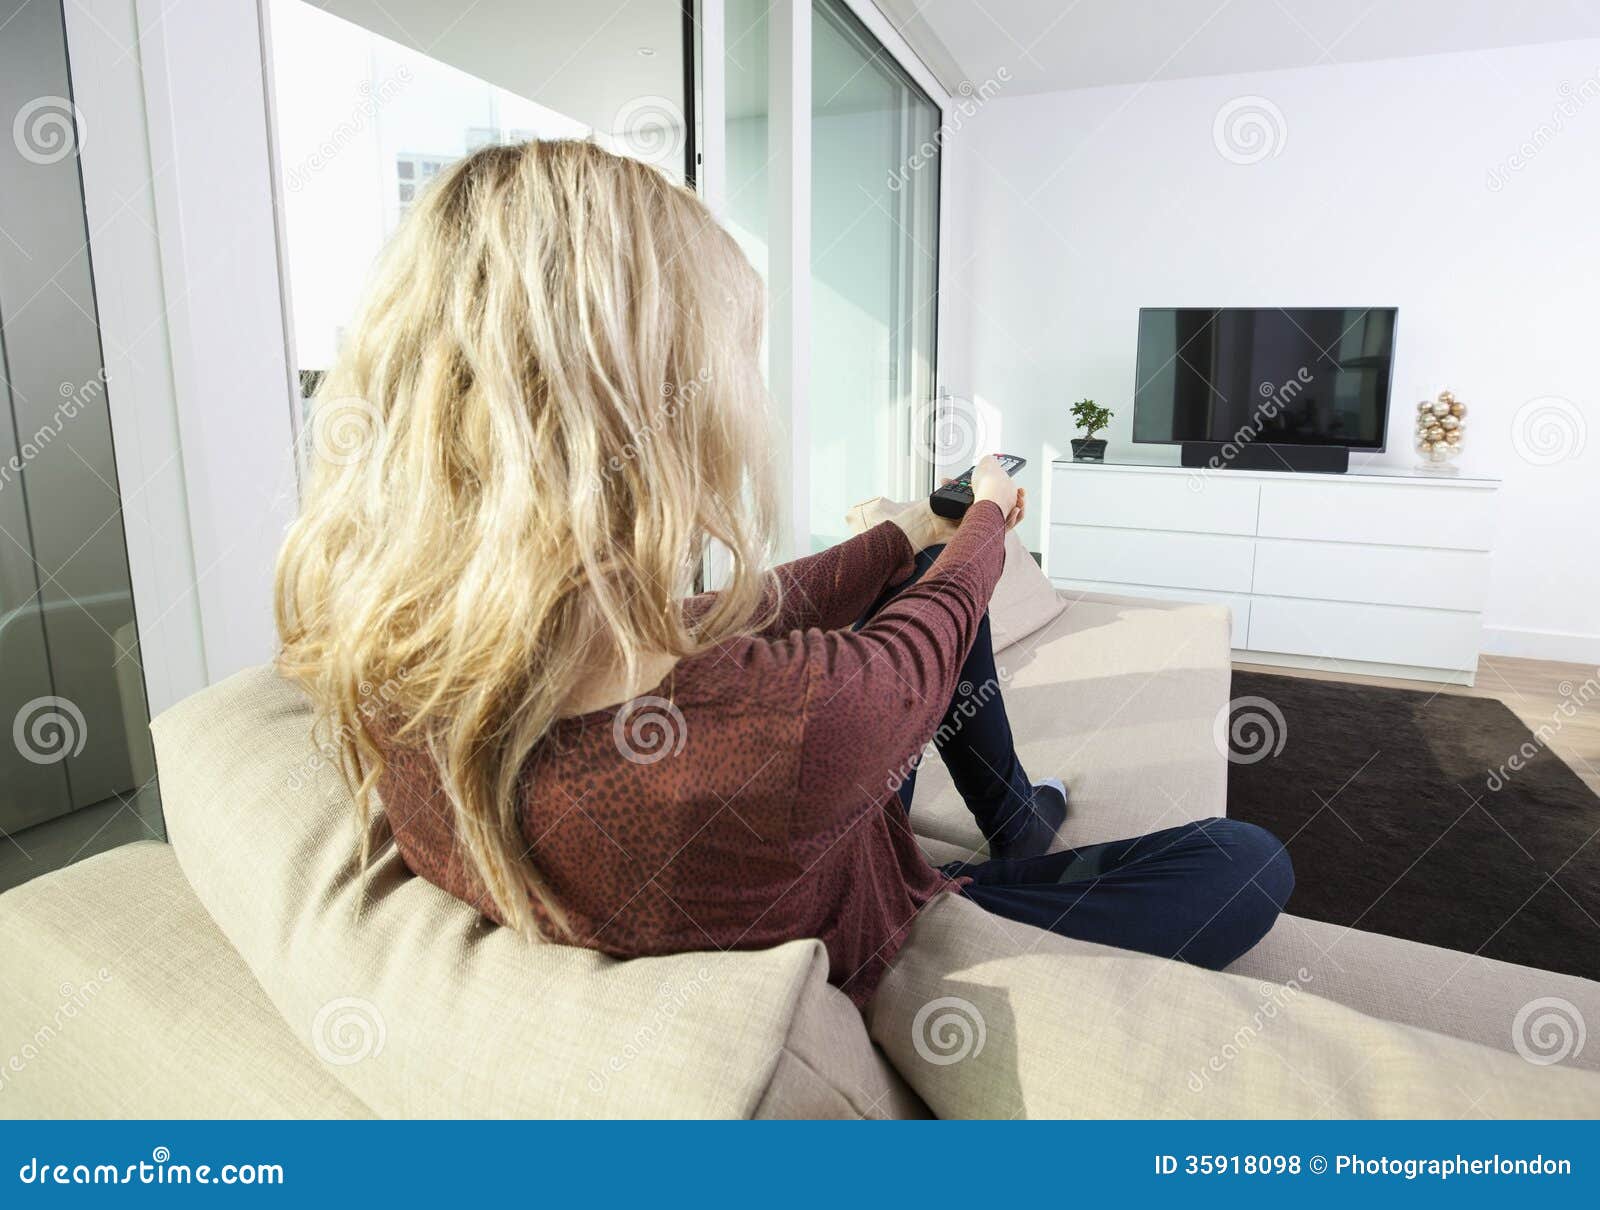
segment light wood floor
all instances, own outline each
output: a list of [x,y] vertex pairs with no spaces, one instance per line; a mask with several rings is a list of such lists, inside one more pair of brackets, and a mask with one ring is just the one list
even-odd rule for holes
[[[1255,672],[1489,698],[1501,701],[1532,730],[1559,720],[1561,728],[1553,733],[1548,746],[1600,797],[1600,669],[1582,665],[1483,654],[1480,658],[1475,686],[1470,687],[1328,671],[1317,671],[1235,662],[1234,668]],[[1565,700],[1578,708],[1570,714],[1560,708]]]

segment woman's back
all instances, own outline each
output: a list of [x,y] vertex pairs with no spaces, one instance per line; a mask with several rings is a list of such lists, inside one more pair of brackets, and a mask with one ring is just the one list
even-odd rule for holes
[[[914,762],[949,698],[947,651],[965,649],[1000,566],[1002,518],[991,508],[958,536],[944,572],[908,593],[857,633],[846,629],[888,586],[910,575],[913,552],[900,529],[888,523],[820,555],[784,567],[783,609],[762,634],[728,639],[679,663],[665,683],[630,702],[559,721],[529,763],[517,789],[521,836],[565,912],[570,940],[619,956],[766,947],[803,937],[820,937],[830,954],[830,979],[864,1005],[920,908],[951,884],[923,858],[896,797],[897,778]],[[495,912],[455,842],[451,814],[431,758],[416,750],[390,752],[380,795],[409,868],[494,916]],[[932,604],[944,597],[971,600],[971,607]],[[687,608],[701,613],[710,603],[702,597]]]

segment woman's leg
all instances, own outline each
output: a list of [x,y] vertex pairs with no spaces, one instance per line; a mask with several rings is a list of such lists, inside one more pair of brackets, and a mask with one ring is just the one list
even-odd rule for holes
[[1291,862],[1282,844],[1267,830],[1238,821],[1216,817],[1134,838],[1021,860],[956,863],[944,868],[947,875],[972,879],[962,892],[990,912],[1066,936],[1183,960],[1216,970],[1226,966],[1262,939],[1286,904],[1294,885]]
[[[996,857],[1019,858],[1045,853],[1054,840],[1066,811],[1066,794],[1059,782],[1034,786],[1017,756],[994,657],[989,619],[985,614],[961,668],[958,686],[933,740],[954,783]],[[916,572],[907,580],[888,589],[863,617],[862,623],[929,568],[943,547],[935,546],[918,553]],[[914,768],[903,780],[898,793],[902,804],[909,811],[915,784]]]

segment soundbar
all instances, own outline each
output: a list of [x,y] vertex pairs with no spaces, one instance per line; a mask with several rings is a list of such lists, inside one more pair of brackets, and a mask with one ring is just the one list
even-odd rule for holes
[[1266,443],[1247,443],[1183,442],[1181,446],[1181,466],[1188,468],[1199,468],[1343,474],[1349,470],[1349,448],[1338,446],[1277,445]]

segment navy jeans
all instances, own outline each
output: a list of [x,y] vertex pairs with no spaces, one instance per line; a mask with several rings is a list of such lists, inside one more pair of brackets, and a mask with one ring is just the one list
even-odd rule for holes
[[[1026,858],[953,863],[943,868],[950,876],[971,879],[963,893],[988,911],[1062,935],[1182,960],[1213,969],[1224,967],[1255,945],[1267,932],[1288,901],[1294,882],[1290,858],[1277,838],[1257,825],[1214,817],[1130,839]],[[1033,786],[1016,755],[996,668],[987,616],[962,667],[959,686],[934,741],[956,787],[988,838],[1030,798]],[[943,547],[921,551],[912,579],[888,589],[868,613],[868,617],[929,567]],[[915,786],[915,772],[900,787],[900,801],[909,813]]]

